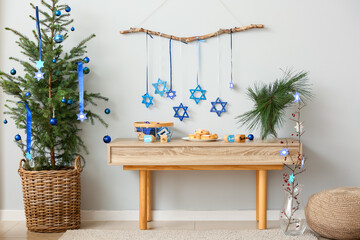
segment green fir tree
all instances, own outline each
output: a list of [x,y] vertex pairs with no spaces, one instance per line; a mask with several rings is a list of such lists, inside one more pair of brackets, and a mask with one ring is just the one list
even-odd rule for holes
[[[69,6],[59,4],[59,0],[41,0],[42,5],[39,9],[40,17],[40,25],[42,41],[42,59],[44,66],[41,70],[44,74],[44,78],[39,81],[34,77],[38,69],[35,62],[39,60],[38,35],[37,31],[33,30],[35,42],[18,31],[11,28],[5,28],[20,37],[16,42],[21,49],[25,59],[9,58],[21,64],[25,71],[25,76],[13,75],[0,71],[0,85],[5,93],[11,96],[13,100],[7,100],[5,114],[9,114],[19,129],[26,129],[26,109],[24,104],[18,104],[18,100],[27,103],[32,113],[32,146],[31,151],[35,166],[31,168],[28,161],[25,167],[29,170],[59,169],[73,165],[75,157],[83,151],[88,152],[79,134],[81,130],[81,123],[77,119],[79,94],[78,89],[78,80],[77,63],[83,61],[86,51],[86,43],[93,38],[95,34],[90,35],[69,51],[65,52],[62,44],[56,43],[54,39],[55,35],[62,33],[64,42],[68,37],[68,30],[73,20],[65,9]],[[84,91],[85,108],[88,103],[96,106],[95,100],[101,99],[105,101],[109,100],[98,93],[92,93]],[[101,117],[89,110],[85,110],[88,119],[93,125],[95,119],[99,120],[103,125],[108,126]],[[20,141],[16,142],[26,156],[26,139],[24,136]],[[57,125],[51,125],[50,120],[53,116],[53,109],[57,120]],[[63,97],[73,100],[73,104],[62,103]],[[57,16],[55,11],[61,11],[61,15]],[[30,19],[36,21],[36,14]],[[31,3],[31,6],[35,11],[36,7]],[[32,95],[26,96],[27,92]]]

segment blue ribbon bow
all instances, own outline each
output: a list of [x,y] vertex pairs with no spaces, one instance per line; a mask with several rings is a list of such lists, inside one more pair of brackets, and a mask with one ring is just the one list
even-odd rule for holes
[[32,120],[32,114],[30,109],[26,103],[24,102],[17,102],[19,103],[23,103],[25,105],[27,112],[27,116],[26,123],[27,121],[26,128],[27,140],[26,157],[29,159],[27,160],[32,160],[31,153],[31,138]]
[[79,114],[76,115],[78,116],[77,120],[80,120],[82,123],[86,118],[87,120],[86,113],[84,113],[84,91],[83,74],[83,64],[82,62],[78,62],[78,73],[79,91]]

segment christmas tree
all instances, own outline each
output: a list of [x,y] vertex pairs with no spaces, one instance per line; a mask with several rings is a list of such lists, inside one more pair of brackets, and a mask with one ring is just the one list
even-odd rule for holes
[[[71,7],[59,4],[59,0],[51,0],[47,1],[41,0],[42,5],[41,9],[30,3],[36,15],[29,17],[37,23],[37,29],[33,31],[35,42],[18,31],[11,28],[4,28],[19,36],[17,43],[26,60],[10,57],[10,59],[21,64],[24,69],[25,76],[16,75],[16,69],[11,69],[10,74],[0,71],[0,85],[5,93],[11,96],[16,100],[7,100],[5,114],[9,114],[19,129],[26,129],[29,124],[27,117],[27,106],[31,112],[32,117],[31,132],[31,154],[29,158],[26,144],[20,136],[16,136],[16,142],[27,158],[25,169],[32,170],[59,169],[72,165],[76,155],[80,155],[81,151],[88,152],[79,134],[81,130],[77,115],[79,107],[79,99],[82,95],[78,89],[79,83],[78,65],[90,62],[89,58],[85,57],[86,49],[85,44],[95,36],[95,34],[90,35],[69,51],[65,52],[61,43],[69,37],[68,29],[75,30],[71,25],[73,21],[70,17]],[[109,100],[98,93],[91,93],[84,90],[83,95],[84,103],[80,102],[83,107],[89,104],[96,105],[95,100],[101,99],[105,101]],[[95,119],[99,120],[103,125],[108,126],[101,117],[88,109],[85,113],[88,121],[94,124]],[[86,67],[82,70],[85,74],[89,73],[90,69]]]

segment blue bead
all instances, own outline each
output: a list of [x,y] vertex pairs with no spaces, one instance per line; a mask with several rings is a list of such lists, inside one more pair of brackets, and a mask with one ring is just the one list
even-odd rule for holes
[[15,69],[11,69],[10,73],[11,75],[15,75],[16,74],[16,70]]
[[248,139],[252,141],[253,139],[254,141],[254,135],[253,134],[249,134],[248,137]]
[[70,12],[71,10],[71,9],[68,5],[65,9],[66,12]]
[[61,15],[61,11],[59,10],[58,9],[55,13],[56,16],[60,16]]
[[56,125],[57,123],[57,119],[55,118],[51,118],[50,121],[51,126],[52,125]]
[[69,99],[67,102],[68,106],[69,105],[73,104],[73,100]]
[[71,31],[75,31],[75,28],[73,27],[72,26]]
[[83,71],[85,74],[89,74],[90,73],[90,69],[87,67],[86,66],[83,70]]
[[104,135],[103,141],[106,143],[110,143],[111,141],[111,137],[107,135],[105,137]]
[[86,56],[83,60],[85,63],[89,63],[90,61],[91,60],[87,57]]
[[16,142],[17,141],[20,141],[21,139],[21,137],[18,133],[15,137]]
[[66,99],[64,97],[61,101],[62,103],[66,103]]
[[55,42],[58,43],[62,43],[63,41],[63,36],[60,34],[56,34],[54,37]]
[[110,114],[111,110],[108,108],[106,108],[105,111],[106,114]]
[[5,123],[3,124],[7,124],[9,122],[5,119],[3,122]]
[[53,63],[57,63],[55,62],[58,60],[54,59],[52,61]]
[[32,96],[31,95],[31,93],[30,92],[26,92],[25,96],[28,97]]

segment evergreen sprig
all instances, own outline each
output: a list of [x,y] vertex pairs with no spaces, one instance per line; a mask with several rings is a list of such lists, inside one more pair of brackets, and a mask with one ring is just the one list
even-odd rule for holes
[[293,94],[297,92],[301,94],[301,99],[304,103],[312,97],[311,86],[308,81],[308,72],[303,72],[303,71],[296,73],[290,70],[286,70],[281,78],[272,83],[269,83],[268,85],[260,83],[248,88],[247,93],[248,96],[254,103],[253,109],[237,117],[238,121],[242,126],[246,126],[250,130],[254,130],[259,127],[261,131],[261,138],[264,139],[270,136],[278,137],[276,131],[284,122],[286,108],[292,104],[294,100]]
[[[19,129],[26,129],[26,109],[24,104],[17,104],[18,101],[26,102],[32,113],[32,156],[36,165],[32,169],[28,164],[24,166],[31,170],[59,169],[73,165],[75,157],[83,151],[88,152],[86,146],[79,135],[81,131],[79,122],[77,119],[79,94],[78,87],[77,63],[83,60],[86,50],[86,43],[95,37],[95,33],[88,36],[68,52],[63,51],[63,45],[55,42],[54,38],[57,33],[63,32],[64,42],[68,37],[68,27],[73,21],[64,10],[68,5],[59,5],[59,0],[41,1],[43,8],[39,9],[42,40],[42,58],[45,66],[41,69],[44,74],[44,79],[37,81],[34,76],[37,70],[35,62],[39,59],[38,42],[38,32],[33,30],[34,41],[20,32],[11,28],[4,28],[20,37],[16,42],[25,58],[21,59],[10,57],[10,59],[21,64],[25,72],[24,76],[12,76],[0,70],[0,85],[5,93],[11,96],[16,100],[7,100],[5,115],[9,115]],[[109,100],[98,93],[92,93],[85,90],[84,95],[85,105],[96,105],[96,100]],[[94,112],[86,110],[88,121],[94,124],[95,119],[107,127],[106,122]],[[49,125],[53,114],[54,108],[58,122],[56,126]],[[15,143],[22,149],[24,157],[26,153],[26,145],[22,140]],[[72,106],[61,102],[63,97],[74,100]],[[57,9],[64,13],[60,16],[54,15]],[[25,92],[31,92],[30,98],[25,96]],[[32,20],[37,21],[35,16],[29,16]],[[35,10],[36,6],[31,3],[31,7]],[[51,62],[56,58],[56,63]]]

